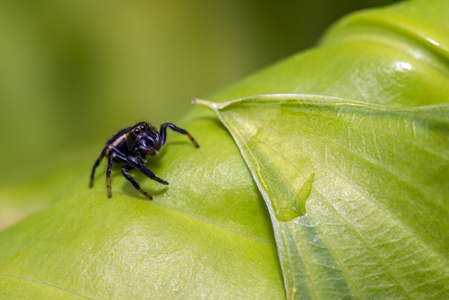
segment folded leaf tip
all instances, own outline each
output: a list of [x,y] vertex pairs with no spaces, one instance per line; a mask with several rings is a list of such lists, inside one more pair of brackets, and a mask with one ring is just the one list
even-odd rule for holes
[[216,107],[216,104],[212,102],[195,98],[191,100],[191,103],[195,105],[199,105],[204,107],[211,108]]

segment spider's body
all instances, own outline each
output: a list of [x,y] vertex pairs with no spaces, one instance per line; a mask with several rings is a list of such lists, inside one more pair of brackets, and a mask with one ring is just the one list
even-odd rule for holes
[[128,127],[121,130],[111,137],[107,142],[103,150],[93,166],[90,182],[90,187],[92,187],[96,168],[102,160],[104,156],[108,156],[108,166],[106,175],[108,192],[108,197],[112,197],[110,177],[114,160],[125,164],[121,171],[124,177],[131,182],[136,189],[150,199],[153,197],[141,189],[139,185],[132,176],[127,173],[130,170],[137,169],[150,178],[166,185],[169,183],[154,175],[150,170],[145,167],[145,156],[155,156],[165,143],[166,139],[166,131],[167,127],[179,133],[187,135],[195,146],[200,147],[195,140],[188,132],[170,123],[166,123],[162,124],[159,133],[156,128],[145,122],[140,122],[132,127]]

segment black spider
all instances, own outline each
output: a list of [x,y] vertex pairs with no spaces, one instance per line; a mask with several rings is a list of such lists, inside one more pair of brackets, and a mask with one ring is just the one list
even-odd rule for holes
[[165,143],[166,139],[166,131],[167,127],[179,133],[187,135],[197,149],[199,146],[193,137],[186,131],[170,123],[166,123],[162,124],[159,133],[152,125],[145,122],[140,122],[134,126],[122,129],[109,139],[99,157],[96,161],[93,167],[89,186],[92,187],[94,178],[95,169],[100,163],[104,156],[108,156],[108,166],[106,176],[107,181],[108,197],[112,196],[110,179],[113,161],[124,162],[125,166],[120,171],[126,179],[131,182],[136,189],[150,199],[153,197],[140,188],[139,184],[135,181],[133,177],[127,173],[130,170],[137,169],[150,178],[167,186],[169,183],[154,175],[144,164],[146,163],[145,155],[156,156],[157,153]]

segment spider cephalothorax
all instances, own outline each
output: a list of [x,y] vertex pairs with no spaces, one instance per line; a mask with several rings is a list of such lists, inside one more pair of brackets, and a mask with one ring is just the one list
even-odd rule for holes
[[126,134],[126,142],[128,146],[128,150],[139,154],[143,157],[146,155],[152,156],[156,156],[156,151],[159,151],[162,145],[161,141],[161,137],[159,133],[156,128],[152,126],[145,122],[141,122],[136,125],[129,130]]
[[121,171],[124,177],[131,182],[136,189],[150,199],[153,197],[141,189],[139,185],[132,176],[127,173],[130,170],[137,169],[150,178],[163,184],[169,183],[154,175],[149,169],[145,167],[145,156],[155,156],[165,143],[166,139],[166,131],[167,127],[179,133],[187,135],[197,149],[199,146],[193,137],[186,131],[178,127],[171,123],[166,123],[162,124],[159,132],[152,125],[145,122],[138,122],[135,126],[122,129],[109,139],[99,157],[94,164],[91,175],[90,183],[90,187],[92,187],[96,168],[102,160],[104,156],[108,156],[108,166],[106,175],[108,192],[109,199],[112,195],[110,179],[113,161],[117,161],[125,163]]

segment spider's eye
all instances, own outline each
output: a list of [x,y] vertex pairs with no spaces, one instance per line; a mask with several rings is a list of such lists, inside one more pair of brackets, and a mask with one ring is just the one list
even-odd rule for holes
[[140,128],[142,131],[142,132],[146,130],[146,129],[145,125],[141,125]]
[[140,129],[136,128],[135,130],[134,128],[134,133],[135,135],[139,135],[141,133]]

